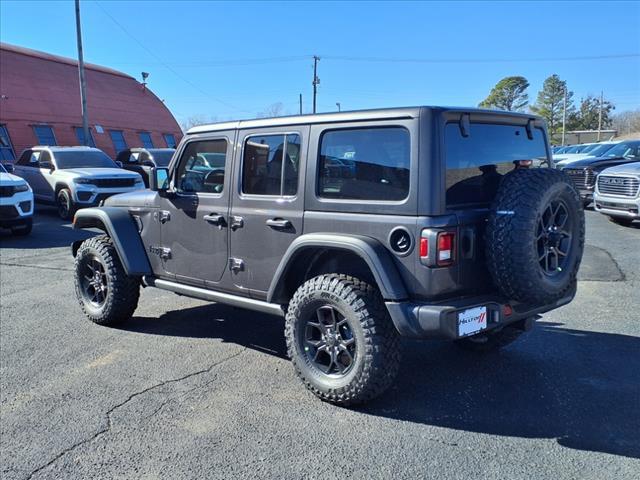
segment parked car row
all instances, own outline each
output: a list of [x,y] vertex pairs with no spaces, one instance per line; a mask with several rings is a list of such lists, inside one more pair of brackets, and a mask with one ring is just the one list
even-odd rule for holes
[[629,224],[640,217],[640,140],[633,140],[613,143],[603,153],[562,164],[562,162],[555,165],[568,174],[573,181],[585,206],[590,205],[593,201],[595,210],[608,216],[617,223],[624,224]]
[[153,167],[167,167],[175,149],[146,149],[138,148],[128,149],[120,153],[116,162],[98,148],[84,147],[35,146],[24,151],[15,164],[4,164],[2,182],[2,204],[1,217],[3,224],[14,220],[15,212],[11,211],[12,206],[5,207],[5,203],[13,201],[14,196],[7,196],[14,182],[21,182],[28,190],[31,200],[29,219],[33,212],[33,201],[55,205],[61,218],[65,220],[71,219],[77,209],[97,205],[110,196],[148,187],[149,173]]

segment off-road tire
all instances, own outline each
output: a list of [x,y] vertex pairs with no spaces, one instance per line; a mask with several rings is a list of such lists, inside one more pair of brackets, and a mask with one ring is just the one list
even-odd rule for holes
[[[585,233],[584,212],[579,196],[569,177],[561,171],[548,168],[517,169],[503,176],[489,216],[485,235],[487,266],[494,283],[506,298],[532,304],[548,304],[566,296],[575,287],[577,274],[583,254]],[[541,267],[537,242],[538,230],[542,216],[552,202],[562,202],[570,218],[571,241],[566,257],[564,268],[556,269],[553,274],[546,274]]]
[[633,221],[633,219],[621,217],[617,217],[609,216],[609,220],[614,223],[622,226],[626,226],[627,227],[632,225]]
[[[113,325],[130,319],[137,307],[140,291],[140,278],[127,276],[110,237],[106,235],[101,235],[85,240],[78,249],[75,259],[75,289],[77,298],[83,311],[89,320],[100,325]],[[82,291],[81,277],[83,273],[83,263],[90,257],[94,257],[102,263],[106,275],[107,291],[103,305],[97,307],[88,301]]]
[[64,220],[71,220],[75,214],[76,208],[75,204],[74,204],[70,190],[66,188],[62,188],[57,192],[56,197],[56,205],[59,217]]
[[489,353],[500,349],[516,341],[524,331],[514,327],[507,326],[498,331],[490,331],[483,334],[478,334],[470,337],[464,338],[454,341],[454,344],[458,347],[465,350],[481,353]]
[[13,227],[11,228],[12,234],[13,234],[17,236],[25,236],[30,234],[31,233],[33,224],[32,219],[29,219],[24,225]]
[[[400,365],[400,338],[390,318],[379,291],[370,285],[356,278],[341,274],[325,274],[308,280],[298,288],[289,304],[285,324],[285,335],[288,352],[297,375],[308,389],[322,400],[341,406],[356,405],[367,401],[381,394],[393,383]],[[314,315],[317,308],[323,305],[332,306],[346,319],[356,341],[356,352],[353,367],[341,378],[331,378],[317,369],[303,351],[300,340],[301,332],[309,315]]]

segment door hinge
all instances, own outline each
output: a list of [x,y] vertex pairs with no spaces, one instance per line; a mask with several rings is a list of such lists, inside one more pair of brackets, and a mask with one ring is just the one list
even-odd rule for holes
[[162,224],[167,223],[165,222],[169,221],[171,216],[169,211],[163,210],[154,213],[154,219],[158,221]]
[[244,270],[244,262],[242,259],[236,258],[231,257],[230,259],[229,257],[229,267],[231,271],[236,273]]

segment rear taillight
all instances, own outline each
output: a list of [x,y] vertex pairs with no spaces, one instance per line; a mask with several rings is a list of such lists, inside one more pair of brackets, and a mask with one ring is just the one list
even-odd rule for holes
[[436,260],[437,266],[445,266],[453,264],[455,260],[455,233],[451,232],[439,232],[437,239]]
[[428,258],[428,252],[429,248],[428,239],[421,236],[420,240],[420,244],[419,253],[421,258],[424,259]]

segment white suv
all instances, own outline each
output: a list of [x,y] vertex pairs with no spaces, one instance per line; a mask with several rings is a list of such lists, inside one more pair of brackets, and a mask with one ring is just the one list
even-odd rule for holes
[[24,151],[15,166],[15,173],[26,180],[33,190],[36,201],[57,205],[59,217],[66,220],[72,218],[76,209],[95,205],[112,195],[145,188],[142,177],[137,173],[123,170],[109,157],[99,149],[87,147],[61,147],[37,146]]
[[640,220],[640,161],[607,168],[598,175],[594,195],[595,210],[608,216],[613,222],[624,225],[629,225],[635,220]]
[[34,208],[34,198],[32,190],[27,183],[20,177],[10,174],[1,163],[0,165],[0,227],[11,229],[14,234],[21,235],[26,235],[30,233],[32,228],[32,220]]

